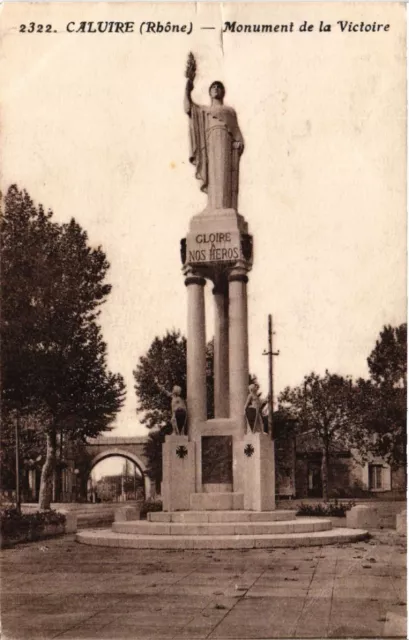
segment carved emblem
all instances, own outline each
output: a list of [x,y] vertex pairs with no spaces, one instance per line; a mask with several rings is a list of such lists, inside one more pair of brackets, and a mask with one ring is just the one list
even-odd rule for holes
[[249,444],[248,443],[244,449],[244,452],[247,457],[251,457],[253,454],[254,453],[254,449],[253,445]]
[[187,456],[188,452],[187,448],[183,445],[181,445],[177,447],[176,452],[177,456],[182,459]]
[[252,259],[253,255],[253,238],[251,235],[247,234],[243,234],[241,237],[241,247],[243,256],[245,260],[250,261]]
[[183,265],[185,264],[187,255],[186,242],[186,238],[182,238],[180,242],[180,250],[181,260]]

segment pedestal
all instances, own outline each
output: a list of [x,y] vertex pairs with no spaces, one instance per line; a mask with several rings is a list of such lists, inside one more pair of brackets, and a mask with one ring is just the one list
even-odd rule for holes
[[162,489],[163,507],[164,511],[169,511],[188,510],[190,507],[190,494],[195,492],[195,443],[188,440],[188,436],[169,435],[165,439],[162,450],[163,462],[163,476]]
[[244,491],[244,510],[269,511],[275,509],[275,474],[274,443],[268,435],[263,433],[248,433],[244,438],[242,442],[243,452],[243,462],[242,466]]

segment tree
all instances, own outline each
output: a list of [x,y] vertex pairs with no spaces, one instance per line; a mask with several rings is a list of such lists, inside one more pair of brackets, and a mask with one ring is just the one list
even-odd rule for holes
[[291,420],[296,421],[298,433],[311,433],[311,439],[317,439],[322,455],[321,470],[322,474],[323,498],[328,501],[329,490],[328,483],[328,474],[329,458],[332,451],[341,445],[345,446],[349,443],[351,436],[350,432],[351,416],[352,381],[336,374],[331,374],[327,370],[322,378],[313,372],[304,378],[304,383],[292,389],[288,387],[279,395],[279,410]]
[[41,423],[38,417],[34,415],[26,416],[20,415],[16,412],[2,414],[2,422],[0,436],[0,462],[1,484],[2,490],[13,490],[16,486],[16,465],[15,450],[16,446],[15,437],[16,422],[18,419],[19,435],[20,473],[20,486],[23,487],[24,483],[24,470],[31,468],[39,468],[44,461],[46,449],[43,435],[41,433]]
[[[135,390],[138,400],[137,411],[142,414],[141,421],[151,432],[148,436],[148,441],[145,447],[145,453],[148,459],[148,475],[155,482],[157,491],[160,491],[160,485],[162,478],[162,445],[167,434],[171,433],[171,407],[170,400],[165,391],[170,392],[175,385],[182,387],[182,396],[186,398],[186,339],[177,329],[166,333],[164,337],[156,337],[149,348],[146,355],[141,357],[133,373],[135,382]],[[213,340],[207,344],[206,362],[207,410],[208,418],[213,417],[214,413],[213,368]]]
[[377,385],[386,388],[406,388],[407,384],[407,324],[405,323],[397,327],[393,327],[390,325],[384,326],[376,342],[375,346],[367,360],[371,379]]
[[355,421],[359,428],[357,432],[358,436],[357,445],[363,458],[368,458],[368,454],[382,457],[395,467],[406,465],[406,420],[407,398],[407,327],[406,323],[396,327],[384,326],[376,342],[375,346],[367,360],[370,374],[370,380],[359,379],[357,383],[357,392],[355,402]]
[[3,413],[9,415],[16,410],[20,416],[35,415],[46,444],[46,459],[42,469],[39,507],[44,510],[50,507],[53,475],[55,470],[57,441],[63,437],[84,440],[89,436],[95,436],[108,428],[123,403],[125,390],[122,376],[109,372],[106,361],[107,352],[97,320],[100,306],[106,299],[112,287],[104,281],[110,264],[101,248],[92,249],[88,244],[87,234],[73,218],[68,224],[58,224],[52,220],[52,212],[45,213],[42,206],[35,207],[27,192],[21,191],[14,185],[8,190],[1,219],[2,281],[2,315],[0,328],[3,350],[1,367]]
[[171,410],[170,401],[164,390],[170,392],[175,384],[182,388],[182,396],[186,398],[186,339],[176,330],[169,332],[163,338],[155,337],[146,355],[141,357],[133,373],[135,382],[135,389],[138,400],[137,412],[142,413],[141,423],[149,429],[155,427],[161,429],[171,424]]

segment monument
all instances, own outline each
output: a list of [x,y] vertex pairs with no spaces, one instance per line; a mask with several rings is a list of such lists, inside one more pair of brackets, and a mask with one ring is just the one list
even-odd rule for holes
[[[166,437],[163,449],[162,511],[148,513],[146,520],[114,522],[110,531],[90,530],[77,533],[76,539],[85,544],[131,548],[166,549],[241,549],[320,545],[361,540],[368,536],[365,530],[346,528],[332,529],[332,520],[319,518],[296,518],[296,511],[275,509],[274,443],[264,431],[260,414],[262,407],[256,388],[249,384],[248,350],[247,283],[253,260],[253,244],[246,220],[239,212],[239,166],[244,143],[235,111],[224,104],[225,89],[221,81],[210,84],[210,106],[194,104],[192,97],[196,68],[194,57],[190,54],[186,71],[187,79],[184,106],[189,120],[190,156],[200,188],[207,196],[206,208],[191,219],[186,237],[181,242],[182,267],[187,293],[187,399],[181,397],[181,388],[176,384],[171,392],[162,388],[168,395],[172,411],[172,434]],[[215,417],[207,420],[205,312],[204,287],[208,281],[212,285],[215,315],[214,338],[214,395]]]
[[[207,194],[206,208],[191,219],[187,235],[182,241],[182,258],[187,294],[187,406],[188,435],[168,435],[163,450],[163,497],[165,510],[274,510],[274,444],[262,429],[249,427],[245,412],[251,401],[252,388],[249,393],[247,284],[253,260],[253,244],[246,220],[239,212],[239,168],[244,142],[235,110],[224,103],[225,87],[220,81],[212,82],[209,89],[210,105],[197,105],[192,98],[196,69],[195,58],[189,54],[186,72],[187,80],[183,106],[188,117],[190,150],[189,159],[195,168],[195,175],[201,190]],[[208,281],[212,286],[215,316],[214,339],[214,419],[207,420],[205,311],[204,288]],[[256,427],[259,419],[253,397]]]

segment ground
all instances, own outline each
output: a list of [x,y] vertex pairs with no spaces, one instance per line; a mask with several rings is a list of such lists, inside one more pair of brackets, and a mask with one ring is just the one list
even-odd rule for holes
[[386,530],[374,532],[370,540],[356,544],[296,549],[232,551],[145,551],[93,547],[77,544],[72,536],[19,546],[2,552],[2,614],[3,638],[10,640],[43,638],[112,640],[133,639],[242,639],[285,638],[406,637],[406,538]]

